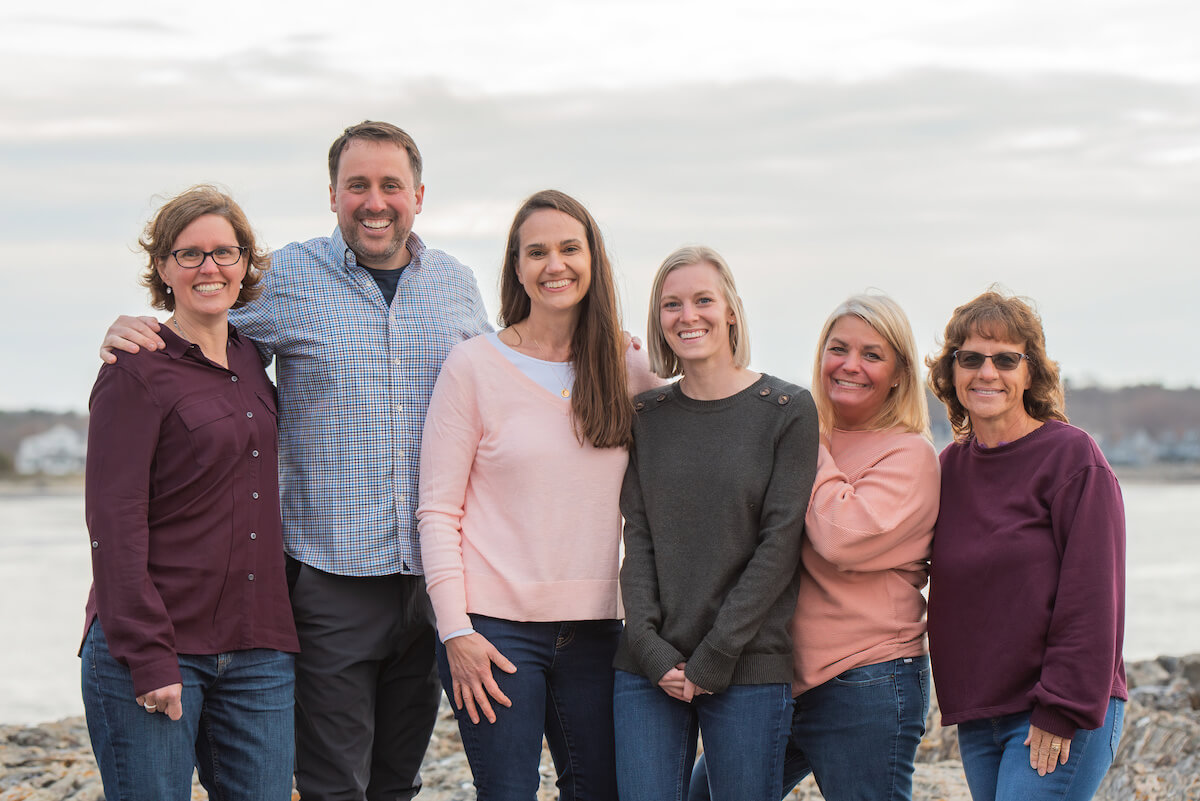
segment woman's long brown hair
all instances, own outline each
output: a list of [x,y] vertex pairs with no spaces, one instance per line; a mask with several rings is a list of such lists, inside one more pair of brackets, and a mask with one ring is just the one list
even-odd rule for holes
[[575,199],[557,190],[543,190],[529,197],[519,209],[510,228],[501,275],[499,325],[507,327],[525,320],[530,314],[530,298],[516,276],[520,252],[520,227],[534,212],[544,209],[558,210],[579,221],[584,227],[591,256],[591,282],[588,292],[580,302],[580,311],[572,338],[570,356],[575,372],[575,382],[571,397],[572,416],[580,442],[589,441],[597,448],[626,447],[631,443],[633,410],[629,396],[625,357],[625,342],[612,270],[598,226],[586,208]]

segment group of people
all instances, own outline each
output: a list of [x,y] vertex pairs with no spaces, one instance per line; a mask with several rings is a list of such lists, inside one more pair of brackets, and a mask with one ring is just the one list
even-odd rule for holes
[[[1124,523],[1119,485],[1093,440],[1066,422],[1061,384],[1036,312],[1023,300],[989,291],[953,311],[939,353],[925,360],[933,393],[947,406],[956,440],[938,457],[932,445],[920,356],[905,312],[883,294],[854,295],[831,313],[818,338],[810,391],[750,368],[749,326],[730,266],[710,247],[682,247],[664,259],[653,281],[644,349],[624,332],[611,265],[598,224],[575,198],[547,189],[523,202],[508,233],[501,276],[499,330],[491,329],[471,270],[411,232],[423,201],[420,152],[405,131],[384,122],[347,127],[328,153],[333,234],[265,253],[236,203],[214,187],[198,186],[168,201],[144,230],[145,284],[169,320],[121,317],[108,331],[92,399],[85,503],[95,572],[81,652],[88,726],[108,799],[189,799],[193,767],[213,799],[291,799],[293,781],[304,801],[412,799],[438,706],[439,682],[452,704],[480,799],[535,798],[543,736],[554,759],[561,799],[779,799],[811,772],[827,799],[910,799],[914,761],[929,707],[931,659],[945,724],[958,724],[962,760],[974,799],[1090,799],[1113,758],[1127,697],[1122,662]],[[262,366],[275,360],[277,391]]]

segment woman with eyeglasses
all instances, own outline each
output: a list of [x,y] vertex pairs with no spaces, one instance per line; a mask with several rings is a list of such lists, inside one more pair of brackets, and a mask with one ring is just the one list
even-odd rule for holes
[[85,498],[94,576],[81,652],[83,695],[90,737],[109,801],[183,801],[190,798],[194,766],[211,798],[291,799],[293,759],[293,654],[299,650],[286,585],[278,495],[275,393],[253,343],[241,338],[227,322],[227,311],[252,301],[268,261],[239,205],[212,186],[197,186],[166,202],[147,226],[139,243],[149,258],[142,276],[153,306],[173,313],[160,333],[167,347],[123,355],[118,363],[102,365],[91,395]]
[[1058,366],[1047,356],[1041,319],[1024,300],[989,291],[956,309],[945,330],[942,353],[927,359],[932,390],[946,405],[956,440],[942,452],[941,506],[934,536],[928,618],[931,655],[943,725],[957,724],[961,756],[973,801],[1083,800],[1092,798],[1112,761],[1121,734],[1127,693],[1123,661],[1125,532],[1123,503],[1117,479],[1092,437],[1068,424]]

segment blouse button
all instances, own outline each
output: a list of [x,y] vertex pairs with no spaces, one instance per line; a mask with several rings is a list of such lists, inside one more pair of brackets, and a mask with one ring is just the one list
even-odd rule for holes
[[250,581],[254,581],[255,577],[253,573],[248,574],[248,580]]
[[635,410],[639,411],[641,410],[645,407],[645,403],[640,401],[635,404]]
[[257,449],[253,450],[252,451],[252,456],[257,458],[259,456],[259,452]]
[[251,411],[247,411],[246,413],[246,417],[249,418],[253,418],[253,414]]
[[667,397],[665,393],[661,393],[656,397],[656,401],[661,402],[665,401]]
[[259,493],[255,492],[252,493],[252,498],[254,499],[258,499],[259,497]]
[[239,381],[238,376],[234,375],[232,376],[231,377],[231,381],[235,383]]
[[790,396],[784,394],[779,397],[778,400],[779,405],[785,405],[790,401]]
[[770,395],[771,391],[769,388],[763,387],[759,393],[761,397],[766,397]]
[[255,540],[257,535],[256,536],[256,532],[251,532],[249,536],[251,540]]
[[92,541],[91,543],[91,547],[95,549],[99,547],[99,542],[97,541]]

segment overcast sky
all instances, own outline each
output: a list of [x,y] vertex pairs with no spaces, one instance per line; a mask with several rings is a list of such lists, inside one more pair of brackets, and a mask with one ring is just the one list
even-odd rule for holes
[[85,409],[103,329],[117,313],[146,311],[134,246],[141,227],[163,198],[199,181],[230,188],[270,246],[330,234],[325,151],[344,126],[368,118],[394,121],[414,134],[425,156],[426,205],[415,230],[474,267],[492,313],[504,232],[521,199],[540,188],[558,187],[582,199],[602,224],[623,283],[627,328],[644,332],[649,279],[662,257],[681,243],[708,243],[727,255],[746,299],[756,367],[807,384],[815,338],[827,313],[848,294],[871,287],[888,291],[907,309],[926,353],[953,309],[995,282],[1036,300],[1045,318],[1050,353],[1074,382],[1200,384],[1195,305],[1200,281],[1200,5],[1189,0],[958,0],[787,2],[429,2],[281,15],[244,2],[158,3],[117,1],[0,11],[0,157],[5,191],[0,196],[0,335],[6,342],[0,408]]

